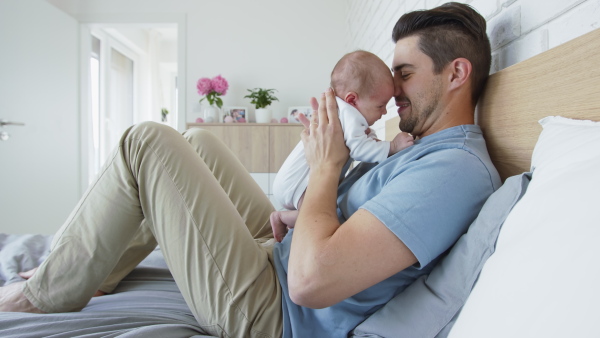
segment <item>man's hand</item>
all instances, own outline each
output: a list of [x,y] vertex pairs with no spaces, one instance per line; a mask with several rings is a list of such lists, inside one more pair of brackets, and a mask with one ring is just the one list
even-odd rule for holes
[[344,140],[343,131],[338,113],[338,108],[333,91],[330,87],[325,93],[321,95],[319,102],[314,98],[311,99],[311,105],[315,111],[309,121],[304,115],[299,117],[305,128],[302,134],[302,139],[308,164],[312,172],[318,166],[323,166],[326,170],[333,169],[341,169],[346,162],[349,156],[349,150],[346,146]]

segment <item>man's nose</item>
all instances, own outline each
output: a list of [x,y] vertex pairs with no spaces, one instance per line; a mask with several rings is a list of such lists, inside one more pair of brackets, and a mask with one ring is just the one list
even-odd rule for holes
[[402,77],[398,75],[396,75],[393,77],[394,85],[394,97],[398,97],[398,96],[402,95],[403,91],[402,89],[403,81]]
[[394,79],[394,97],[398,97],[402,95],[403,94],[402,85],[402,80],[400,79],[398,80]]

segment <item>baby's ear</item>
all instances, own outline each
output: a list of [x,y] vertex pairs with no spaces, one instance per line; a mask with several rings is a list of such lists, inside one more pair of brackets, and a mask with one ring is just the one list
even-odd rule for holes
[[358,98],[358,94],[355,92],[348,92],[344,97],[344,101],[356,108]]

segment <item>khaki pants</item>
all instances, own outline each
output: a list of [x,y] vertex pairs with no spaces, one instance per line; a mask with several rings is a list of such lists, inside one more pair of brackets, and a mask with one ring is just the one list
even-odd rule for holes
[[190,309],[206,333],[219,336],[246,337],[276,337],[281,335],[282,327],[281,292],[272,259],[272,247],[263,243],[272,237],[269,216],[274,209],[267,197],[227,147],[208,131],[193,129],[181,135],[169,127],[147,121],[126,131],[117,150],[55,237],[51,253],[32,278],[26,282],[23,290],[27,298],[37,307],[46,312],[78,311],[87,304],[97,289],[109,291],[159,244],[170,270]]

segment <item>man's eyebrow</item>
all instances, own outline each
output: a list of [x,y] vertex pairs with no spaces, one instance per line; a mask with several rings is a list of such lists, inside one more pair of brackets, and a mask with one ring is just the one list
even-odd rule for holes
[[404,64],[397,65],[391,68],[392,73],[393,72],[397,72],[402,70],[403,68],[408,67],[409,69],[413,65],[404,63]]

